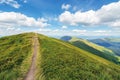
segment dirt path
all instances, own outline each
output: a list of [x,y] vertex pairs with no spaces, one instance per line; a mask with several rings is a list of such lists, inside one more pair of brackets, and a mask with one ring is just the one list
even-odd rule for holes
[[38,47],[38,43],[39,45],[38,40],[37,33],[33,38],[33,53],[31,65],[29,70],[24,80],[35,80],[35,76],[36,66],[36,61],[37,55],[38,49],[37,51]]

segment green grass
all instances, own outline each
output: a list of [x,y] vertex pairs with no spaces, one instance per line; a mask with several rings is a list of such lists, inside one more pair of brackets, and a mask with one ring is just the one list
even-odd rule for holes
[[42,63],[41,62],[42,60],[41,51],[42,53],[41,42],[38,41],[39,45],[38,43],[38,51],[36,52],[38,52],[37,56],[37,60],[36,65],[37,66],[36,69],[35,80],[45,80],[45,77],[43,73],[43,68],[42,70],[41,65]]
[[[36,66],[37,64],[36,71],[37,69],[35,79],[38,80],[120,80],[120,66],[117,65],[106,60],[105,59],[91,53],[86,50],[79,48],[76,47],[70,44],[57,39],[51,38],[41,35],[38,34],[39,43],[40,43],[38,48],[39,48],[37,56],[37,59]],[[23,79],[28,71],[28,69],[29,69],[32,57],[32,50],[33,52],[32,43],[32,37],[36,34],[32,33],[26,33],[24,34],[14,35],[12,36],[0,38],[0,80],[23,80]]]
[[31,55],[32,51],[32,43],[31,45],[32,41],[32,38],[34,34],[32,33],[24,33],[26,34],[12,35],[14,36],[4,37],[0,38],[0,80],[18,80],[16,79],[22,80],[26,74],[29,68],[32,54]]
[[41,47],[40,51],[41,55],[41,64],[40,68],[42,68],[43,72],[42,74],[44,74],[45,80],[120,80],[120,67],[104,59],[86,51],[73,46],[67,43],[56,39],[50,38],[40,35],[39,36],[39,40]]

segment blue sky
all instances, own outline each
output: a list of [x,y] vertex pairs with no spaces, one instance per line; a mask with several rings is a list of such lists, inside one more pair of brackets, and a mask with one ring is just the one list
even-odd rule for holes
[[120,34],[120,1],[118,0],[0,0],[0,35],[2,36],[16,34],[24,32],[36,32],[51,36],[62,36],[66,35],[77,36],[119,36]]

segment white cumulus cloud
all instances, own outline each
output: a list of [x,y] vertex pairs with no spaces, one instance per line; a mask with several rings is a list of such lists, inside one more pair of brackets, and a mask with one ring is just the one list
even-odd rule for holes
[[34,19],[36,18],[26,16],[26,15],[20,13],[12,12],[0,12],[0,27],[42,27],[49,26],[49,24],[48,24],[46,19],[42,18]]
[[61,8],[65,10],[67,10],[72,6],[69,4],[62,4]]
[[63,12],[59,17],[59,21],[66,24],[75,25],[75,26],[80,24],[81,25],[89,26],[94,25],[105,25],[109,26],[120,27],[120,1],[116,2],[114,2],[107,5],[102,6],[101,8],[96,11],[92,10],[90,10],[85,12],[77,11],[74,13],[72,13],[68,11]]
[[83,33],[87,32],[87,30],[83,30],[75,29],[71,31],[79,33]]
[[27,0],[23,0],[24,3],[27,3]]
[[62,26],[62,29],[67,29],[69,27],[65,26]]
[[18,2],[14,0],[0,0],[0,4],[6,4],[11,6],[15,8],[19,8],[20,7],[20,3],[19,5]]

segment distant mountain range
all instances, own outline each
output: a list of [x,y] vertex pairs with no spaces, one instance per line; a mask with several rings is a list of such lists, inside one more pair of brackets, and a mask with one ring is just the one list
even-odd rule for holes
[[[71,36],[74,37],[85,39],[89,40],[96,39],[109,38],[111,38],[115,39],[116,38],[120,38],[120,36]],[[53,37],[61,39],[59,38],[63,37],[65,36],[59,36],[55,37],[57,36],[51,36]],[[68,34],[68,36],[69,36],[69,35]]]
[[[119,39],[114,38],[116,39],[112,40],[114,39],[110,39],[106,38],[106,40],[108,40],[114,43],[108,43],[108,41],[105,41],[100,39],[91,40],[87,40],[79,38],[68,36],[64,36],[60,38],[62,39],[61,40],[67,41],[68,42],[75,46],[83,49],[94,54],[104,58],[115,63],[119,63],[118,64],[120,63],[120,58],[119,54],[120,52],[120,48]],[[116,48],[117,46],[117,50],[116,52]],[[117,41],[117,43],[114,42]],[[102,42],[104,41],[104,43]]]
[[105,38],[101,39],[96,39],[88,40],[96,44],[103,46],[112,50],[116,55],[120,56],[120,38]]

